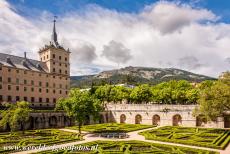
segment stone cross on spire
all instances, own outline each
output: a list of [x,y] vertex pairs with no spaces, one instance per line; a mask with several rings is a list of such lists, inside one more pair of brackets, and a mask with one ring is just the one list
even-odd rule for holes
[[55,25],[57,16],[54,16],[53,24],[54,22],[53,27],[53,31],[51,39],[51,41],[53,44],[54,45],[57,47],[59,47],[59,44],[57,39],[56,26]]

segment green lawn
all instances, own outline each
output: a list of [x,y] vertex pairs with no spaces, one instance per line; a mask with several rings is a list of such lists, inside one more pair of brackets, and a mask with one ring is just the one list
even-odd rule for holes
[[[127,124],[111,123],[103,123],[105,124],[100,124],[88,125],[82,126],[82,131],[92,132],[96,133],[109,132],[129,132],[143,129],[155,127],[156,126],[150,125],[133,124]],[[78,127],[76,126],[72,126],[74,127],[67,127],[70,129],[74,129],[78,130]]]
[[[218,152],[209,151],[196,149],[189,148],[176,146],[165,145],[153,143],[144,142],[140,141],[95,141],[93,142],[89,142],[81,145],[82,148],[89,149],[93,146],[96,147],[97,144],[98,146],[97,150],[80,151],[78,150],[68,150],[48,151],[40,152],[37,154],[59,154],[63,153],[74,154],[95,153],[100,154],[125,154],[123,153],[130,154],[153,154],[151,153],[160,154],[218,154]],[[80,145],[75,145],[76,149]]]
[[8,133],[10,132],[4,133],[0,133],[0,153],[6,153],[11,151],[15,151],[15,148],[6,150],[6,149],[3,148],[9,147],[8,148],[13,146],[20,147],[18,148],[33,146],[37,146],[41,144],[50,145],[79,140],[82,138],[76,133],[66,132],[55,129],[43,129],[41,130],[31,130],[25,131],[25,133],[20,132]]
[[228,130],[221,129],[203,128],[180,127],[167,126],[163,127],[159,127],[161,128],[141,132],[138,134],[145,136],[146,139],[150,140],[154,140],[170,142],[185,144],[199,146],[213,148],[220,149],[224,149],[228,144],[230,140],[230,131]]

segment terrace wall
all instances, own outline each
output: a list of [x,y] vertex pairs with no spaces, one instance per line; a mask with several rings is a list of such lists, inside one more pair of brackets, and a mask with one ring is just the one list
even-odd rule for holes
[[192,113],[196,105],[173,105],[163,104],[165,105],[157,104],[107,104],[107,110],[110,121],[110,122],[125,123],[133,124],[137,123],[144,124],[151,124],[155,125],[156,124],[161,126],[170,125],[175,125],[193,127],[198,126],[203,127],[207,127],[224,128],[224,119],[221,117],[217,118],[217,121],[213,122],[207,122],[209,123],[203,122],[198,122],[196,117],[193,116]]

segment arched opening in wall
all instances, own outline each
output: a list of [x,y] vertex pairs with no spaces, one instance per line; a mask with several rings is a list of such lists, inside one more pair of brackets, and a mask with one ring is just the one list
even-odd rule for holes
[[196,126],[202,126],[207,123],[207,119],[201,115],[200,115],[196,117]]
[[182,119],[181,115],[177,114],[175,116],[174,114],[172,121],[173,119],[172,125],[175,126],[180,126],[182,123]]
[[106,122],[104,121],[104,117],[101,113],[99,120],[99,122],[100,124]]
[[224,118],[224,128],[230,128],[230,115],[225,115]]
[[54,116],[53,116],[49,118],[49,123],[50,127],[57,127],[57,118]]
[[135,124],[141,124],[142,120],[141,114],[140,116],[139,114],[135,116]]
[[156,114],[156,115],[153,116],[152,120],[152,124],[158,126],[160,125],[160,116]]
[[34,129],[34,119],[31,115],[29,118],[29,123],[30,125],[29,129]]
[[121,116],[120,114],[120,123],[125,123],[126,119],[126,117],[123,113]]

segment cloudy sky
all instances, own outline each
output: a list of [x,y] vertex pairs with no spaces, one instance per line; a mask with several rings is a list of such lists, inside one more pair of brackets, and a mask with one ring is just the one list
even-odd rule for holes
[[93,74],[105,70],[128,66],[140,66],[164,68],[177,68],[186,70],[201,74],[217,77],[221,72],[230,70],[230,3],[226,0],[176,0],[167,1],[145,0],[61,0],[0,0],[0,52],[22,56],[24,51],[28,52],[28,56],[34,59],[38,59],[37,51],[50,41],[52,29],[52,22],[54,14],[58,16],[57,23],[58,41],[66,48],[70,48],[71,52],[71,75],[78,75]]

